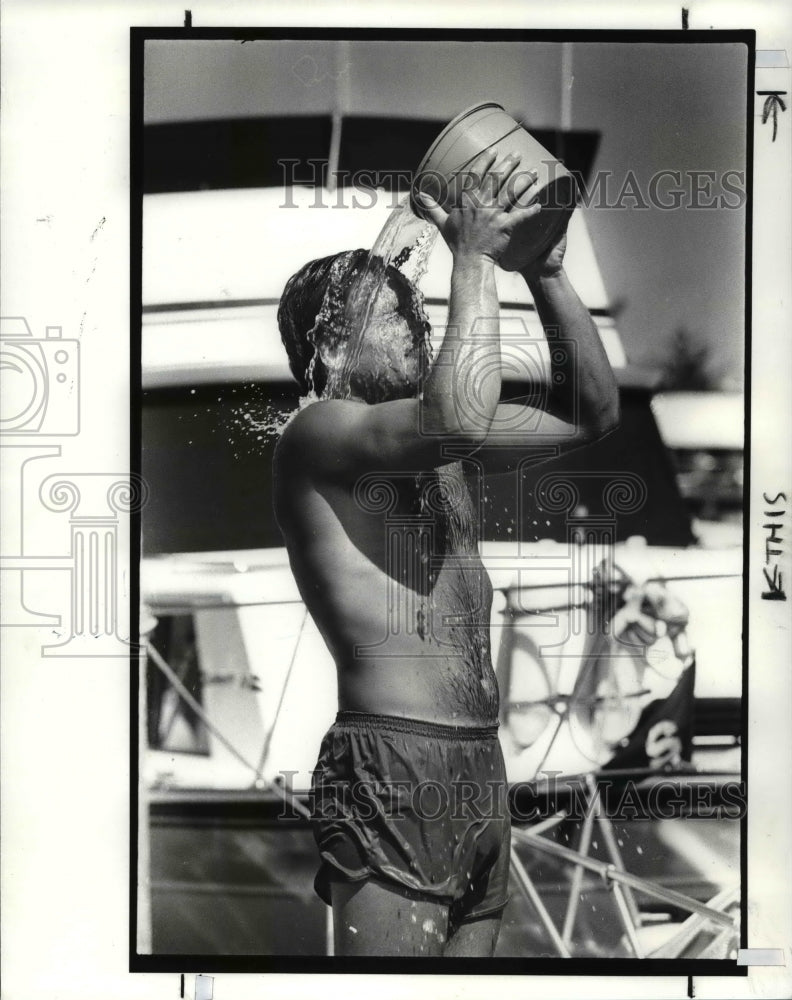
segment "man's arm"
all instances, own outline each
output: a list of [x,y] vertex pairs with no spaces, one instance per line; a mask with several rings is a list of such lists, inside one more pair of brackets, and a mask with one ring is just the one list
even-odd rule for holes
[[499,404],[501,385],[498,304],[493,267],[509,244],[513,228],[540,212],[539,205],[514,209],[514,203],[530,190],[536,176],[526,173],[515,183],[503,187],[519,161],[509,157],[495,166],[494,154],[484,154],[471,170],[478,179],[449,214],[429,198],[424,205],[450,248],[454,258],[447,331],[420,398],[369,405],[344,401],[327,401],[300,414],[298,452],[309,446],[313,461],[340,475],[357,475],[366,470],[421,470],[452,461],[447,447],[474,449],[489,445],[542,452],[574,449],[600,438],[616,427],[619,420],[618,389],[596,328],[563,269],[565,235],[544,256],[521,271],[532,292],[544,328],[575,344],[575,351],[561,361],[552,359],[551,387],[546,405],[538,408],[512,403]]
[[[550,347],[550,370],[546,399],[535,407],[514,402],[499,404],[484,446],[476,450],[475,456],[489,472],[510,471],[526,456],[533,454],[537,462],[594,442],[616,428],[620,419],[618,387],[596,328],[588,311],[573,288],[563,267],[567,235],[563,233],[544,255],[521,269],[532,295]],[[553,351],[554,342],[559,342],[560,350]]]
[[[547,410],[564,421],[580,426],[583,433],[598,437],[617,426],[620,418],[618,387],[596,327],[588,311],[571,284],[563,266],[566,238],[565,233],[544,256],[520,271],[530,290],[550,346],[551,364]],[[572,351],[552,351],[553,341],[556,336],[575,345]]]
[[[454,371],[457,387],[456,406],[463,404],[469,425],[459,430],[471,431],[468,441],[505,447],[532,448],[544,453],[548,449],[568,451],[600,439],[619,425],[620,407],[618,386],[596,327],[587,309],[575,291],[563,267],[567,236],[564,231],[544,254],[524,266],[520,272],[528,285],[550,347],[550,375],[546,401],[539,408],[507,402],[498,406],[501,384],[498,322],[485,318],[497,314],[498,302],[490,297],[477,299],[478,307],[485,305],[484,312],[479,312],[476,333],[469,338],[475,346],[464,345],[456,356],[462,363],[436,365],[432,375],[440,371]],[[443,362],[443,351],[453,352],[458,349],[453,336],[447,335],[438,362]],[[490,429],[482,441],[483,418],[477,426],[472,421],[484,413]],[[557,338],[562,349],[554,351],[552,347]],[[494,305],[495,313],[487,312],[490,304]]]
[[496,165],[494,153],[485,153],[471,167],[472,182],[461,196],[460,205],[447,213],[431,199],[425,199],[425,208],[452,250],[453,262],[447,330],[420,397],[369,405],[341,400],[324,401],[301,412],[288,432],[296,453],[304,458],[308,447],[312,464],[341,475],[356,475],[365,470],[430,469],[450,460],[444,456],[444,445],[451,441],[459,445],[478,445],[485,441],[498,407],[501,387],[498,304],[494,265],[508,246],[515,226],[540,212],[539,206],[515,207],[516,201],[535,183],[535,174],[526,173],[510,186],[504,186],[519,164],[518,157],[506,157]]
[[421,431],[430,435],[452,436],[473,443],[480,443],[485,440],[500,400],[501,372],[499,345],[499,308],[493,260],[478,253],[468,253],[463,250],[454,254],[452,270],[447,328],[438,352],[424,385],[420,407]]

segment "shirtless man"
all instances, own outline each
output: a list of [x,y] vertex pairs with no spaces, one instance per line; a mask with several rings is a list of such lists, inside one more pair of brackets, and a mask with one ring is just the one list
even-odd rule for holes
[[[426,349],[427,322],[415,288],[391,266],[371,314],[347,398],[324,398],[300,411],[283,434],[274,459],[275,507],[299,589],[337,664],[339,716],[323,740],[314,780],[314,829],[322,860],[315,889],[333,909],[336,955],[491,956],[495,950],[508,882],[510,833],[504,766],[497,735],[498,693],[488,645],[492,589],[478,554],[475,515],[458,449],[484,454],[489,440],[519,448],[583,446],[614,429],[619,419],[617,387],[596,329],[563,270],[565,237],[522,269],[546,332],[551,326],[577,345],[567,361],[554,361],[552,388],[542,413],[500,401],[499,311],[494,271],[516,225],[528,226],[541,210],[529,202],[536,175],[518,171],[519,159],[484,153],[476,162],[457,206],[447,212],[428,196],[418,197],[453,254],[448,329],[431,365]],[[341,297],[367,256],[364,250],[311,262],[289,281],[281,301],[279,323],[292,370],[305,390],[311,377],[321,396],[339,349],[338,325],[326,323],[329,299]]]

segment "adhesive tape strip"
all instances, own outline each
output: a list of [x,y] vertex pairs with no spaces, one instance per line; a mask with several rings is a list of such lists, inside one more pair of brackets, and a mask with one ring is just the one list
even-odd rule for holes
[[752,949],[739,949],[736,964],[739,966],[786,966],[783,949],[768,949],[754,948]]

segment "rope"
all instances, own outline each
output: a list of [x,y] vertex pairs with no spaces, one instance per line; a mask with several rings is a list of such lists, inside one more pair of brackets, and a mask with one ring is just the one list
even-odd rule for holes
[[147,652],[157,667],[163,672],[179,695],[192,709],[199,717],[208,730],[212,733],[239,762],[256,774],[257,779],[261,780],[260,772],[247,760],[225,736],[209,718],[200,703],[185,686],[178,675],[164,659],[155,647],[149,642],[147,646]]
[[209,610],[233,610],[238,608],[268,606],[300,605],[304,603],[301,598],[288,599],[259,600],[251,601],[225,601],[203,602],[198,599],[192,603],[183,605],[162,603],[156,605],[157,614],[193,614],[198,611]]
[[[162,614],[192,614],[198,611],[209,610],[231,610],[248,607],[295,605],[304,603],[301,598],[267,600],[202,602],[198,600],[188,605],[169,605],[164,603],[157,606],[157,611]],[[594,589],[595,585],[588,581],[576,582],[568,581],[561,583],[537,584],[515,586],[511,585],[495,588],[506,595],[537,590],[568,589],[579,587]],[[655,577],[647,579],[644,583],[664,583],[742,578],[742,574],[715,574],[711,575],[700,575]],[[588,603],[570,604],[569,607],[589,607]],[[546,613],[546,610],[531,610],[524,613]],[[557,606],[549,610],[562,610]]]
[[253,772],[257,783],[262,785],[266,785],[304,817],[310,819],[310,812],[296,797],[294,793],[275,783],[265,783],[260,769],[251,764],[241,752],[227,738],[209,718],[202,706],[182,682],[176,672],[169,665],[149,640],[146,644],[148,655],[157,667],[162,671],[178,694],[192,709],[206,727],[215,737],[240,763]]
[[286,674],[283,683],[277,707],[271,724],[265,738],[258,764],[258,773],[262,772],[269,753],[273,735],[284,701],[289,682],[296,659],[299,647],[308,618],[308,612],[306,608]]
[[[596,585],[588,581],[568,581],[556,583],[520,585],[509,585],[499,589],[506,594],[537,590],[541,591],[554,589],[582,587],[596,589]],[[646,579],[643,583],[664,583],[742,578],[742,574],[730,574],[692,575],[654,577]]]

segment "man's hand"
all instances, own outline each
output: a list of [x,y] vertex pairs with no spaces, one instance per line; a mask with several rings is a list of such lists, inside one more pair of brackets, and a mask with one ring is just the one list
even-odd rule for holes
[[524,278],[529,284],[539,279],[553,276],[561,272],[563,268],[563,264],[567,241],[566,228],[556,238],[550,248],[534,260],[519,269]]
[[418,192],[415,197],[430,219],[435,224],[457,261],[482,258],[497,264],[508,247],[514,228],[540,213],[541,208],[537,203],[524,208],[516,204],[536,183],[537,175],[534,170],[515,175],[521,156],[510,154],[498,161],[495,152],[489,151],[480,155],[464,178],[464,184],[457,204],[447,213],[427,192]]

